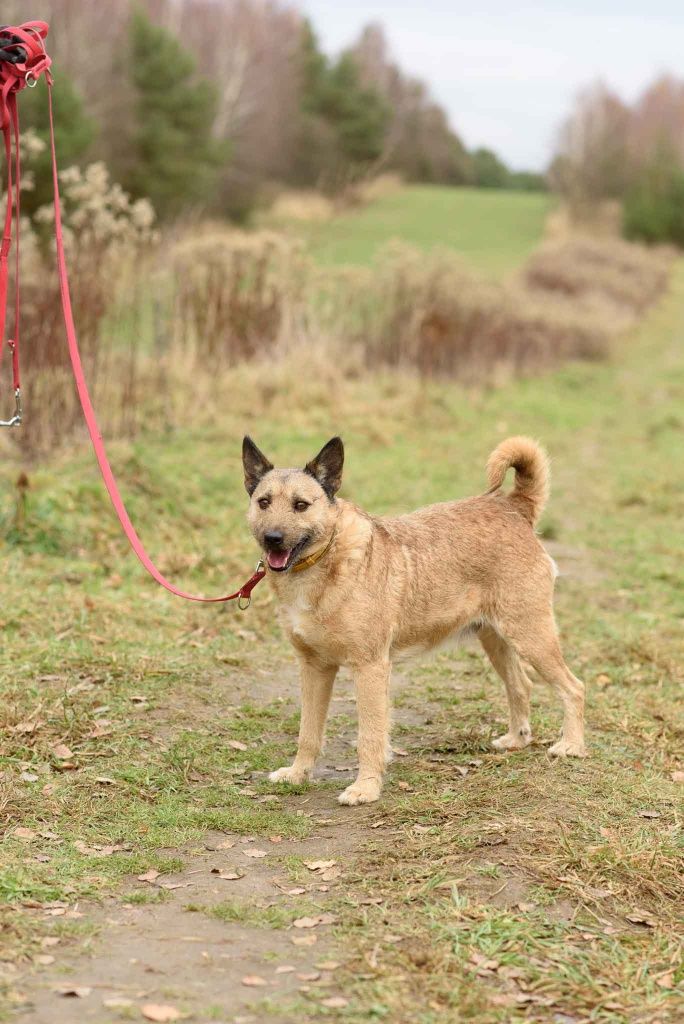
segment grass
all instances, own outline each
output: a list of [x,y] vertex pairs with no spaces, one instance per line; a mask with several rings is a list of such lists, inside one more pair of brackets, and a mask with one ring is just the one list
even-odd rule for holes
[[454,249],[476,268],[499,276],[518,266],[531,252],[540,239],[551,202],[548,196],[543,194],[412,185],[385,196],[354,212],[346,213],[326,223],[293,222],[291,230],[305,239],[314,258],[323,266],[370,264],[383,244],[395,238],[427,250],[439,245]]
[[[236,371],[222,417],[209,428],[181,427],[113,449],[134,519],[165,570],[181,583],[216,592],[249,576],[255,555],[245,527],[238,442],[246,428],[276,461],[302,461],[339,430],[349,449],[345,492],[376,513],[402,509],[482,489],[486,454],[509,432],[540,436],[553,455],[553,496],[543,527],[561,567],[557,608],[569,664],[588,684],[589,761],[551,764],[541,744],[510,758],[491,752],[490,738],[504,712],[501,688],[475,652],[415,663],[398,704],[416,720],[396,736],[410,755],[395,761],[378,814],[384,829],[367,832],[346,867],[335,940],[348,970],[346,1020],[476,1021],[480,1024],[509,1021],[674,1022],[684,1014],[681,955],[681,787],[670,776],[684,766],[682,702],[683,542],[684,265],[679,265],[671,294],[610,364],[571,364],[555,374],[482,392],[390,374],[354,381],[305,379],[296,386],[275,367],[264,396],[263,378]],[[293,705],[278,699],[278,678],[294,671],[279,635],[268,594],[258,589],[250,612],[182,604],[153,587],[125,546],[85,448],[30,468],[26,507],[14,483],[22,467],[6,458],[0,467],[3,577],[0,587],[1,792],[5,833],[0,871],[4,957],[21,961],[36,951],[47,926],[30,904],[129,894],[136,873],[181,870],[184,855],[210,828],[255,835],[306,836],[313,827],[294,796],[260,803],[273,789],[250,774],[282,763],[293,748],[297,722]],[[550,740],[558,728],[558,710],[538,687],[534,725],[540,740]],[[122,847],[110,853],[83,853],[75,842]],[[316,1005],[300,999],[296,1019],[317,1019]],[[381,906],[361,904],[363,894],[383,897]],[[56,743],[70,748],[71,758],[59,758]],[[226,920],[241,911],[227,901]]]

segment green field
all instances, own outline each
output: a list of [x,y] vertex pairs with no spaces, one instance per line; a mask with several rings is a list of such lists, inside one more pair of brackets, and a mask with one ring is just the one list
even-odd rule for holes
[[430,250],[437,245],[452,248],[480,270],[499,275],[516,267],[528,256],[541,237],[551,201],[548,195],[501,191],[414,185],[405,187],[355,212],[346,213],[327,223],[291,226],[293,230],[303,235],[317,261],[324,265],[357,265],[370,263],[382,245],[393,238]]
[[[332,433],[342,433],[348,450],[343,493],[374,513],[394,512],[483,490],[487,454],[505,435],[527,432],[547,445],[552,457],[553,493],[540,530],[561,569],[556,607],[568,664],[588,684],[588,760],[552,763],[545,751],[559,729],[560,709],[539,683],[533,696],[534,744],[521,754],[501,755],[490,747],[506,716],[503,688],[478,651],[445,651],[410,665],[396,675],[395,758],[380,803],[354,810],[336,805],[354,760],[354,709],[349,678],[341,679],[319,782],[284,792],[268,782],[265,772],[286,762],[294,749],[297,726],[296,672],[266,588],[257,589],[251,610],[192,605],[168,596],[146,577],[122,538],[86,445],[28,467],[6,449],[0,469],[0,694],[0,808],[3,826],[0,901],[3,1019],[55,1024],[138,1020],[142,1003],[171,1004],[189,1021],[312,1021],[510,1024],[674,1024],[684,1018],[681,899],[684,716],[682,712],[684,352],[684,263],[679,261],[671,293],[608,363],[570,364],[554,374],[478,391],[388,373],[354,380],[287,367],[239,368],[218,381],[225,399],[220,416],[112,446],[113,460],[133,518],[164,571],[180,584],[216,594],[250,576],[256,555],[246,527],[239,442],[247,430],[276,462],[303,464]],[[517,195],[504,221],[493,214],[502,196],[447,192],[426,217],[418,211],[432,190],[416,189],[387,201],[401,204],[416,242],[445,227],[446,209],[470,209],[471,236],[463,250],[482,262],[492,238],[482,211],[487,206],[498,231],[502,270],[522,257],[541,228],[544,199]],[[359,213],[376,227],[349,244],[350,257],[368,259],[394,213]],[[323,857],[340,869],[326,886],[304,861]],[[294,921],[327,913],[335,917],[308,929]],[[87,993],[62,999],[58,987],[83,986]],[[265,855],[251,861],[241,840]],[[318,937],[313,945],[293,943],[301,934]]]

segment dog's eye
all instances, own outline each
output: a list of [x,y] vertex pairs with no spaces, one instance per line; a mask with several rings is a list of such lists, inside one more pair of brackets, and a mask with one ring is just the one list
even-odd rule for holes
[[263,497],[258,500],[259,507],[262,509],[265,509],[269,507],[270,503],[270,499],[266,497]]
[[303,500],[299,500],[294,503],[294,507],[295,511],[299,512],[303,512],[308,508],[310,503]]

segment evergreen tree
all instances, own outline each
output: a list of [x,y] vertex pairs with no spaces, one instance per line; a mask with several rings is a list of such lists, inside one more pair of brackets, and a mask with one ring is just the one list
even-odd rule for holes
[[123,184],[133,195],[150,197],[160,218],[167,218],[194,203],[208,204],[212,200],[219,167],[227,155],[226,146],[213,138],[212,129],[216,107],[215,93],[210,83],[195,78],[195,61],[165,29],[152,23],[139,8],[132,13],[129,36],[130,76],[134,91],[134,127],[130,167],[124,174]]
[[[41,206],[51,203],[53,193],[51,156],[49,148],[49,114],[47,88],[42,77],[35,88],[23,90],[18,100],[22,131],[31,128],[45,145],[43,151],[31,157],[30,166],[34,180],[34,188],[22,192],[22,211],[31,215]],[[60,72],[53,91],[53,103],[57,152],[61,169],[82,163],[93,141],[95,134],[94,124],[85,112],[82,99],[69,78]]]
[[320,50],[311,25],[306,22],[302,39],[301,66],[302,85],[301,98],[302,120],[299,147],[299,158],[295,172],[299,182],[335,189],[382,155],[389,120],[389,110],[376,90],[362,85],[357,64],[351,54],[344,54],[332,64]]

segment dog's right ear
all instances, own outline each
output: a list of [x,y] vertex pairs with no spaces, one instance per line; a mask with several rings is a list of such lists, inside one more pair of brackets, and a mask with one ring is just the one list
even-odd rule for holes
[[251,496],[264,475],[274,468],[272,463],[266,458],[249,436],[244,436],[242,447],[242,456],[244,472],[244,482],[247,493]]

